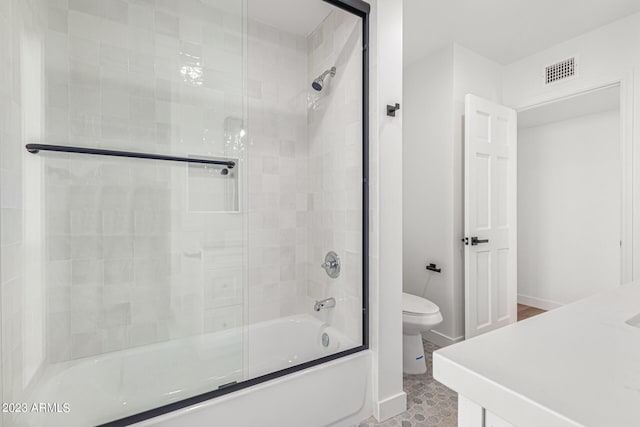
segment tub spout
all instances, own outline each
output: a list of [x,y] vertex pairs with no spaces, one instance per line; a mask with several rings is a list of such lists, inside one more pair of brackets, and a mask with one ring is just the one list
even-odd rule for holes
[[316,301],[314,307],[314,311],[318,312],[323,309],[330,308],[332,308],[336,306],[336,302],[335,298],[332,297],[318,301]]

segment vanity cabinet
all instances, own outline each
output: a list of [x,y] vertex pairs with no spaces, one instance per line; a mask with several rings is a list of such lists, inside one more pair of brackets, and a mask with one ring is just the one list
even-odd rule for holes
[[482,407],[469,399],[459,395],[458,400],[458,427],[515,427],[514,425]]

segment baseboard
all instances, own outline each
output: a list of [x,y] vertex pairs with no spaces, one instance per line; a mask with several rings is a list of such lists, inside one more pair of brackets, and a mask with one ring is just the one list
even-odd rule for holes
[[456,338],[452,338],[446,335],[434,330],[430,330],[423,334],[423,338],[432,343],[440,347],[444,347],[460,342],[464,340],[464,335]]
[[563,304],[553,301],[547,300],[519,294],[517,297],[517,303],[544,310],[552,310],[563,306]]
[[407,396],[405,392],[402,392],[381,401],[377,402],[374,413],[375,418],[380,422],[382,422],[386,420],[404,412],[407,410]]

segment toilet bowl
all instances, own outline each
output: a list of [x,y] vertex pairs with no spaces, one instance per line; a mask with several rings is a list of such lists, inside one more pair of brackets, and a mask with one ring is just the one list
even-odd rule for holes
[[411,294],[403,293],[403,371],[407,374],[424,374],[427,370],[422,339],[422,333],[431,329],[442,322],[443,318],[437,305],[426,299]]

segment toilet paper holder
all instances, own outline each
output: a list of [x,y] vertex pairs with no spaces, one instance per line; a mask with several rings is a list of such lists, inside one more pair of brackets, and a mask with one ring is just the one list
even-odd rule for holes
[[426,267],[426,269],[437,273],[441,273],[441,268],[438,268],[436,264],[434,263],[429,263]]

